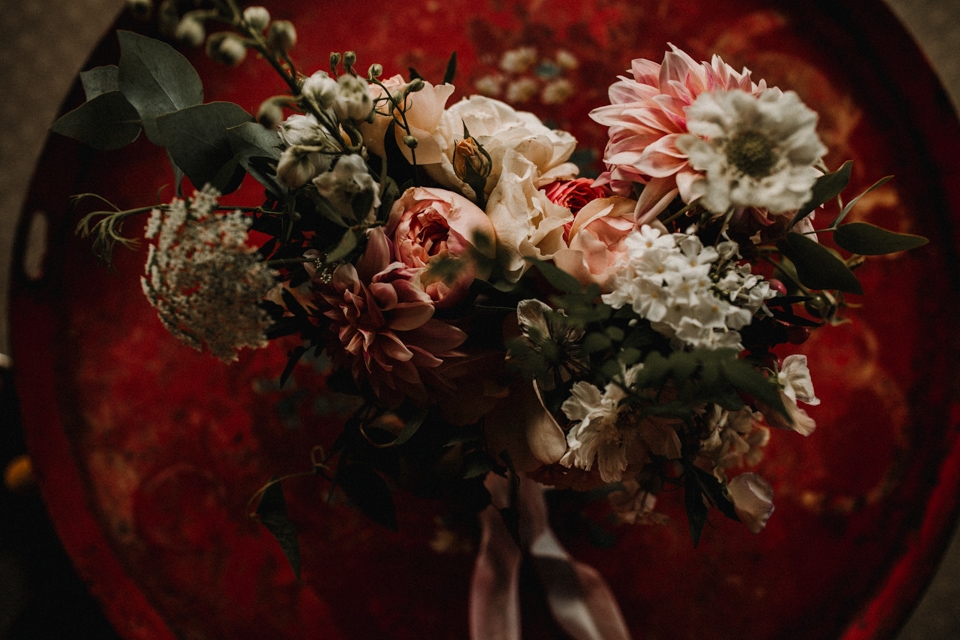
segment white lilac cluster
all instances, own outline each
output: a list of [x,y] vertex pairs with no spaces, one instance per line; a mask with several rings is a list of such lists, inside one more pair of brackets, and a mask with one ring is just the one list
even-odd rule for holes
[[270,326],[270,318],[258,304],[275,285],[275,273],[259,260],[255,249],[246,244],[250,220],[239,211],[216,214],[218,192],[208,187],[195,193],[189,202],[175,198],[168,207],[153,209],[144,237],[157,240],[150,247],[141,284],[149,303],[156,309],[163,324],[179,340],[198,350],[206,346],[214,356],[225,361],[236,361],[238,349],[245,347],[258,348],[266,345],[265,330]]
[[612,292],[601,296],[604,302],[615,308],[630,305],[635,313],[650,321],[652,328],[683,346],[695,348],[741,348],[739,330],[750,323],[753,317],[763,306],[765,300],[775,295],[765,280],[752,272],[748,264],[737,265],[739,255],[736,243],[729,241],[719,242],[716,247],[705,246],[696,235],[682,233],[665,234],[656,228],[644,224],[639,231],[630,232],[625,241],[627,250],[624,265],[611,279]]

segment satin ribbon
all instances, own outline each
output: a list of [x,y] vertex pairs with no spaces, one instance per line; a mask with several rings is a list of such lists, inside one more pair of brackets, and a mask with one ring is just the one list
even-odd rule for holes
[[[631,640],[619,607],[608,585],[595,569],[573,559],[560,543],[549,525],[546,506],[540,486],[532,480],[521,478],[515,497],[516,504],[511,504],[511,481],[491,473],[487,476],[486,485],[492,496],[492,504],[479,514],[482,531],[480,546],[471,583],[470,608],[470,640],[521,640],[521,624],[519,586],[520,566],[524,559],[530,562],[543,588],[548,606],[557,625],[574,640]],[[519,512],[520,547],[504,523],[500,510],[512,506]]]

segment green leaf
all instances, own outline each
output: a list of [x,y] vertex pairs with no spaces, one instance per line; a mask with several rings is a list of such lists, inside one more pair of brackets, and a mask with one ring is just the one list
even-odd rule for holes
[[862,193],[855,197],[848,203],[845,205],[840,213],[830,226],[834,228],[838,226],[857,202],[865,195],[881,186],[893,178],[893,176],[887,176],[882,178],[872,185]]
[[692,468],[704,492],[708,497],[711,503],[715,506],[728,518],[736,521],[740,521],[740,517],[736,514],[735,505],[725,489],[725,485],[718,480],[714,475],[696,466],[692,466],[688,470]]
[[806,286],[818,290],[837,289],[848,293],[863,294],[862,287],[856,277],[840,258],[825,247],[801,234],[790,232],[785,239],[778,243],[778,249],[793,262],[800,282]]
[[161,132],[173,160],[185,173],[192,183],[198,188],[210,183],[223,194],[229,193],[237,188],[242,180],[244,171],[235,157],[228,129],[253,120],[252,116],[236,104],[228,102],[214,102],[194,106],[160,116],[156,120],[156,124]]
[[443,84],[453,84],[457,68],[457,55],[455,50],[451,55],[448,61],[443,79]]
[[581,345],[582,352],[586,354],[590,354],[610,348],[612,345],[610,338],[602,333],[598,332],[591,332],[586,335]]
[[149,139],[157,145],[168,146],[156,121],[159,116],[203,103],[202,83],[196,71],[187,59],[167,44],[132,32],[120,30],[118,34],[121,50],[119,69],[119,83],[120,89],[139,114]]
[[552,286],[564,293],[582,293],[582,285],[571,275],[552,264],[532,258],[525,258],[529,261],[537,268],[549,283]]
[[295,527],[288,517],[285,500],[280,482],[275,482],[275,477],[264,491],[256,511],[256,515],[258,519],[276,539],[294,572],[299,583],[301,577],[301,556],[299,544]]
[[282,142],[277,132],[256,122],[245,122],[226,130],[234,153],[246,157],[263,157],[280,160]]
[[139,136],[141,125],[137,111],[131,106],[122,93],[118,91],[111,91],[97,96],[64,115],[53,124],[51,131],[73,138],[95,149],[102,150],[116,149],[131,143]]
[[80,79],[88,101],[102,94],[116,91],[120,91],[119,80],[119,68],[115,65],[108,65],[94,68],[80,73]]
[[695,474],[688,468],[685,474],[684,500],[689,528],[694,547],[698,545],[703,528],[706,522],[709,509],[703,498],[702,488]]
[[820,176],[813,185],[810,199],[800,208],[788,227],[788,230],[793,228],[797,223],[807,216],[819,206],[839,195],[849,182],[852,168],[852,161],[847,161],[837,171]]
[[862,255],[882,255],[912,249],[927,244],[928,240],[922,236],[907,234],[896,233],[871,224],[860,222],[854,222],[839,226],[834,233],[834,239],[837,245],[850,252]]
[[353,229],[348,229],[341,238],[337,246],[327,254],[326,263],[332,263],[342,259],[348,255],[357,245],[357,240],[356,233]]
[[749,395],[771,407],[783,416],[788,423],[792,422],[777,387],[763,374],[747,362],[739,359],[732,359],[721,363],[722,376],[736,389]]
[[338,468],[336,481],[353,504],[372,520],[383,526],[397,532],[398,528],[394,504],[389,488],[384,480],[368,465],[356,463],[342,465]]

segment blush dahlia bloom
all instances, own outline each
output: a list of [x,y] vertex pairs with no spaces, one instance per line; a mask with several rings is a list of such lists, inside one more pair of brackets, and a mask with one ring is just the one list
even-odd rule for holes
[[380,227],[371,230],[367,253],[356,265],[342,264],[334,271],[331,283],[323,287],[320,294],[328,307],[324,313],[331,321],[331,330],[336,332],[343,350],[348,355],[354,379],[359,383],[366,380],[379,398],[391,404],[399,404],[406,396],[424,404],[428,400],[427,385],[443,384],[438,372],[445,359],[458,356],[455,349],[465,341],[467,335],[459,329],[434,318],[435,307],[429,295],[413,283],[413,272],[400,263],[386,263],[389,255],[388,243]]
[[765,82],[754,83],[747,68],[738,73],[715,55],[710,62],[697,63],[687,54],[671,44],[671,51],[666,53],[662,65],[646,59],[633,60],[631,70],[633,78],[622,77],[609,89],[610,105],[594,109],[590,115],[597,122],[609,127],[609,140],[603,158],[609,169],[599,180],[610,184],[617,190],[626,191],[632,182],[646,185],[638,202],[639,224],[649,222],[679,194],[685,202],[690,202],[692,184],[702,175],[689,165],[687,155],[676,146],[677,139],[688,132],[685,108],[691,105],[700,94],[737,89],[758,95],[767,89]]

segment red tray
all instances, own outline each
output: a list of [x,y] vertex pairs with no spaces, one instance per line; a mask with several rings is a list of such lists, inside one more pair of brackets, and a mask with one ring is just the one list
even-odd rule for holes
[[[379,61],[390,75],[413,68],[438,81],[452,49],[459,53],[458,95],[473,92],[473,83],[494,71],[501,52],[529,43],[545,56],[566,48],[580,60],[574,98],[559,107],[523,105],[599,152],[606,132],[584,118],[634,56],[659,60],[670,42],[703,59],[714,53],[781,88],[796,90],[821,116],[820,134],[831,149],[828,165],[854,159],[854,190],[890,173],[897,178],[860,204],[851,216],[931,237],[931,245],[909,254],[873,260],[859,272],[868,296],[847,325],[822,331],[806,345],[821,406],[809,410],[820,426],[810,438],[776,432],[759,471],[775,485],[777,510],[766,530],[756,536],[718,517],[712,518],[697,549],[692,548],[678,495],[664,495],[660,503],[672,521],[659,527],[601,525],[612,534],[612,548],[599,548],[575,512],[558,510],[554,525],[572,554],[598,568],[609,581],[636,638],[891,638],[931,577],[955,520],[960,482],[960,415],[953,390],[960,354],[954,317],[958,304],[957,222],[960,218],[959,126],[935,77],[903,30],[879,1],[787,2],[664,0],[657,2],[490,0],[394,3],[387,6],[286,0],[267,4],[275,18],[295,18],[301,41],[293,53],[304,71],[325,68],[329,50],[357,50],[361,68]],[[172,179],[163,153],[143,140],[117,153],[93,153],[66,139],[52,138],[38,167],[26,210],[47,210],[55,229],[43,279],[14,282],[11,327],[24,424],[45,499],[65,546],[122,636],[132,639],[466,638],[467,590],[476,546],[468,535],[451,539],[443,553],[436,551],[444,505],[397,492],[400,533],[381,529],[344,505],[326,503],[324,487],[307,479],[287,485],[304,552],[303,584],[298,584],[273,538],[246,517],[246,501],[270,476],[309,468],[309,450],[334,438],[342,405],[323,389],[322,363],[301,366],[283,390],[277,384],[288,344],[245,355],[232,367],[180,346],[166,333],[139,291],[144,252],[117,251],[115,274],[96,265],[85,243],[74,238],[68,197],[75,192],[100,192],[124,208],[141,205]],[[231,71],[193,54],[209,101],[226,98],[254,112],[261,100],[283,89],[265,64],[252,60]],[[526,637],[556,637],[534,599],[525,604]],[[116,63],[115,36],[108,34],[90,64]],[[248,182],[230,202],[256,203],[258,188]]]

